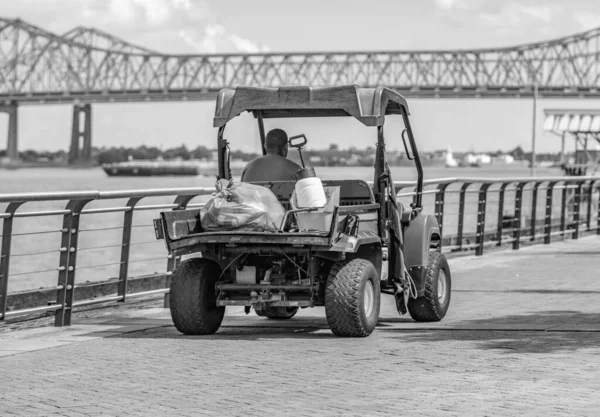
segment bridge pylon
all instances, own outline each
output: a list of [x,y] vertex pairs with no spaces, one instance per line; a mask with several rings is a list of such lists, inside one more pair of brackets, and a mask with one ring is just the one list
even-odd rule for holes
[[18,106],[17,102],[12,102],[0,105],[0,113],[7,113],[9,118],[8,123],[8,134],[6,152],[6,156],[9,160],[13,161],[17,161],[19,159],[18,146]]
[[92,113],[91,104],[76,104],[73,108],[73,118],[71,140],[69,155],[69,164],[86,163],[91,162],[92,156],[92,140],[91,131]]

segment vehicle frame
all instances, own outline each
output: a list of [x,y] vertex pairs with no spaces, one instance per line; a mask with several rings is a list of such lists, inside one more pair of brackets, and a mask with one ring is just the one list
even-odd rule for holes
[[[229,164],[229,144],[225,136],[226,123],[244,112],[251,112],[257,121],[264,155],[265,131],[264,118],[352,116],[365,125],[376,127],[377,139],[373,184],[358,180],[323,180],[324,186],[340,187],[340,204],[333,209],[331,225],[328,231],[307,231],[253,232],[236,230],[207,232],[202,229],[199,209],[165,211],[155,222],[157,237],[165,239],[170,256],[178,257],[200,253],[202,258],[181,273],[175,272],[171,289],[171,312],[178,330],[188,334],[210,334],[218,329],[224,308],[229,305],[244,306],[248,312],[252,306],[261,315],[276,319],[291,318],[299,307],[325,306],[329,323],[335,334],[342,336],[368,336],[374,327],[373,319],[366,323],[363,312],[369,311],[378,317],[380,308],[379,291],[394,295],[399,314],[409,312],[417,321],[438,321],[446,314],[450,298],[450,270],[441,252],[441,232],[435,216],[424,213],[422,206],[423,170],[409,118],[408,104],[402,95],[386,87],[364,88],[352,85],[339,87],[289,87],[265,88],[240,86],[221,90],[217,96],[214,125],[218,130],[218,179],[233,180]],[[384,129],[386,115],[401,115],[404,125],[402,137],[407,157],[413,160],[417,173],[414,201],[407,209],[397,201],[393,179],[387,162]],[[342,311],[333,294],[346,291],[345,276],[361,284],[354,285],[365,299],[348,312]],[[270,188],[292,217],[297,213],[288,205],[294,189],[294,181],[255,183]],[[257,281],[253,284],[236,283],[235,270],[256,263]],[[217,318],[207,325],[198,309],[210,308]],[[379,282],[356,276],[372,270],[374,266]],[[280,281],[260,280],[267,270],[280,277]],[[364,307],[368,297],[375,298],[377,312]],[[364,324],[341,326],[351,316]],[[336,315],[351,314],[347,317],[330,319],[330,309]],[[298,277],[289,276],[291,270],[297,270]],[[178,290],[176,280],[186,283]],[[208,276],[219,272],[218,278]],[[203,295],[188,295],[197,291]],[[355,294],[344,294],[352,299]]]

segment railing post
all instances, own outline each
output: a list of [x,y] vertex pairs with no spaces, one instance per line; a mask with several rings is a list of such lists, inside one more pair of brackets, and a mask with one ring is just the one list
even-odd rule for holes
[[586,220],[586,230],[589,231],[591,230],[592,212],[593,194],[595,181],[591,180],[589,184],[588,203],[587,207]]
[[443,227],[444,213],[445,195],[445,191],[449,184],[439,184],[437,188],[437,194],[436,192],[434,214],[437,218],[439,226],[441,237],[443,236]]
[[553,188],[557,182],[555,181],[553,182],[549,182],[547,186],[546,199],[545,213],[544,226],[544,232],[545,236],[544,241],[545,244],[551,244],[552,228],[552,217],[553,195]]
[[531,241],[535,240],[536,231],[537,213],[537,205],[538,189],[542,182],[536,182],[533,187],[532,194],[532,201],[531,222],[530,231],[531,237]]
[[470,183],[464,183],[461,187],[460,191],[459,204],[459,209],[458,226],[457,235],[459,250],[462,250],[463,244],[464,217],[465,205],[465,196],[467,188],[472,184]]
[[477,226],[476,237],[476,241],[477,245],[476,250],[476,256],[480,256],[483,255],[484,248],[485,234],[486,200],[487,202],[487,191],[491,184],[482,184],[479,191],[478,198]]
[[13,216],[16,211],[24,202],[13,202],[8,204],[5,213],[9,215],[9,217],[3,219],[2,239],[2,243],[0,251],[0,321],[4,321],[7,307],[8,284],[12,236]]
[[523,194],[523,189],[527,182],[519,182],[516,189],[515,204],[515,210],[513,223],[514,237],[513,246],[513,250],[518,250],[520,247],[521,223],[521,218]]
[[126,300],[128,279],[128,271],[130,251],[133,217],[134,209],[136,205],[141,199],[141,197],[133,197],[127,201],[126,206],[128,209],[124,214],[124,218],[121,250],[120,267],[119,276],[118,295],[123,297],[119,302],[125,302]]
[[[600,235],[600,185],[599,186],[599,197],[598,204],[597,221],[597,234]],[[600,180],[599,183],[600,184]]]
[[573,219],[574,227],[574,231],[572,235],[573,239],[579,239],[579,228],[580,214],[581,196],[582,192],[583,184],[582,182],[578,182],[575,191],[574,208]]
[[[177,267],[179,266],[180,258],[179,256],[175,256],[170,253],[167,256],[166,280],[165,284],[166,288],[169,288],[171,283],[172,275]],[[188,203],[197,195],[185,195],[181,196],[177,196],[174,203],[178,206],[172,210],[185,210]],[[169,294],[165,294],[164,301],[164,308],[168,308],[170,303],[169,302]]]
[[502,241],[502,237],[504,222],[504,211],[505,191],[507,187],[512,183],[507,182],[502,184],[499,193],[499,205],[498,212],[497,235],[497,246],[501,246]]
[[561,235],[564,239],[565,236],[566,228],[566,222],[567,200],[567,196],[569,191],[570,182],[566,181],[563,185],[563,189],[561,197],[561,223],[560,225]]
[[66,209],[70,212],[63,216],[63,220],[58,279],[57,304],[61,305],[60,309],[56,311],[55,318],[55,326],[59,327],[71,325],[72,306],[73,304],[76,269],[76,258],[78,247],[78,243],[80,216],[82,208],[93,199],[84,199],[82,200],[70,200],[67,204]]

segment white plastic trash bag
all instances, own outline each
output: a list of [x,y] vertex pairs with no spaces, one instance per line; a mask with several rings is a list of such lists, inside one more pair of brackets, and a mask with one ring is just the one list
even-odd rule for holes
[[222,180],[216,183],[217,194],[209,200],[200,211],[202,229],[208,232],[213,231],[241,230],[246,231],[278,231],[284,216],[285,210],[277,198],[267,187],[242,182],[236,183],[232,181]]

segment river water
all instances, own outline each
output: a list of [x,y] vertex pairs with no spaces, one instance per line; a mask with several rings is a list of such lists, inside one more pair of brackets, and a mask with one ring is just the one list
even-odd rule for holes
[[[84,169],[52,168],[36,168],[34,169],[0,170],[0,194],[7,193],[40,192],[46,191],[117,190],[183,187],[209,187],[214,185],[214,176],[180,177],[108,177],[101,168]],[[480,168],[460,168],[426,167],[424,174],[426,179],[431,179],[451,177],[509,177],[530,176],[530,171],[527,167],[516,165],[491,165]],[[373,167],[317,167],[316,171],[321,178],[330,179],[354,178],[373,181]],[[416,170],[411,167],[391,167],[393,178],[397,181],[405,181],[416,180]],[[537,176],[561,175],[560,169],[538,168],[536,172]]]
[[[213,187],[215,178],[210,176],[186,177],[108,177],[100,168],[86,169],[40,168],[34,169],[0,170],[0,194],[38,192],[95,190],[99,191],[186,187]],[[62,222],[62,216],[14,218],[9,280],[9,292],[56,285]],[[118,212],[99,214],[86,214],[81,217],[76,282],[96,281],[118,276],[123,213]],[[156,241],[152,225],[152,219],[158,217],[159,209],[135,212],[131,247],[129,275],[136,276],[164,271],[166,266],[166,252],[163,241]],[[523,166],[493,165],[481,168],[455,168],[425,167],[425,179],[455,177],[520,177],[529,175],[529,170]],[[372,181],[373,169],[369,167],[316,167],[317,173],[323,179],[337,179],[352,178]],[[66,201],[42,203],[27,203],[20,208],[21,212],[39,210],[63,209]],[[415,170],[408,167],[392,167],[393,178],[397,181],[408,181],[417,179]],[[116,207],[123,206],[126,200],[114,201],[92,201],[86,208]],[[171,203],[173,198],[147,198],[139,204],[156,204]],[[556,176],[562,173],[556,169],[537,169],[537,176]],[[467,213],[472,213],[477,207],[468,199]],[[433,211],[431,197],[424,200],[428,211]],[[192,202],[204,201],[207,197],[199,197]],[[453,223],[454,219],[449,216],[447,221]],[[6,204],[0,204],[0,209],[4,210]]]

